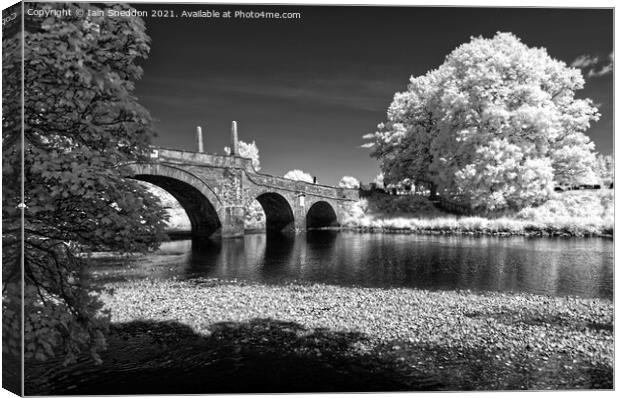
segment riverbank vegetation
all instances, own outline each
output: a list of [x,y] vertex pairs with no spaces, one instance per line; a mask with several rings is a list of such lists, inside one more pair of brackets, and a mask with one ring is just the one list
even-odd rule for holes
[[342,228],[365,231],[412,233],[494,234],[553,236],[600,236],[613,235],[614,217],[613,190],[598,190],[554,192],[548,201],[539,206],[529,206],[517,211],[506,211],[486,216],[456,216],[441,211],[428,199],[422,196],[410,195],[396,196],[380,194],[374,194],[349,206],[342,223]]
[[[491,390],[613,388],[613,303],[609,300],[502,293],[478,293],[467,291],[431,291],[401,288],[393,289],[362,288],[315,284],[268,285],[210,279],[195,279],[188,281],[151,281],[111,282],[105,285],[115,293],[102,297],[112,316],[111,348],[104,356],[104,365],[90,369],[86,363],[79,364],[80,384],[64,391],[62,373],[73,370],[58,368],[37,381],[55,384],[55,393],[93,393],[88,388],[114,388],[114,393],[164,393],[342,391]],[[119,369],[138,367],[143,377],[124,382]],[[51,388],[41,384],[33,387],[32,394]],[[157,374],[167,374],[165,386],[158,382]],[[103,383],[111,377],[120,381],[111,387]],[[205,379],[197,374],[213,376]]]

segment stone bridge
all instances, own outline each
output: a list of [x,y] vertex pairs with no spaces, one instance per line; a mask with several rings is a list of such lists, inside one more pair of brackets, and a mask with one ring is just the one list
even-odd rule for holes
[[288,230],[302,231],[308,228],[338,226],[343,216],[343,205],[359,199],[359,194],[357,190],[322,185],[292,180],[259,173],[254,170],[250,159],[232,155],[218,155],[166,149],[154,149],[149,162],[128,164],[132,178],[148,182],[163,188],[175,197],[187,213],[192,227],[192,236],[209,236],[234,237],[243,236],[245,211],[255,198],[262,206],[266,216],[266,228],[273,231]]

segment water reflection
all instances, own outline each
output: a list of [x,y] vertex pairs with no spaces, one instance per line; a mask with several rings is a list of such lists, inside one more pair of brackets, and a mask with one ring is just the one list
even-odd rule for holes
[[595,238],[565,239],[433,236],[377,234],[364,234],[330,231],[310,231],[305,234],[266,234],[247,235],[242,239],[173,241],[164,244],[159,252],[132,265],[138,270],[149,267],[148,276],[164,278],[175,277],[189,278],[202,277],[232,278],[270,283],[282,283],[290,281],[303,281],[345,285],[380,287],[410,287],[430,289],[469,289],[477,291],[518,291],[561,296],[568,295],[613,298],[613,241]]

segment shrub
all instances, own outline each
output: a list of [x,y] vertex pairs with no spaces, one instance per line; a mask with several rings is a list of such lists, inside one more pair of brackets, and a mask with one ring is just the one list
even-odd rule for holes
[[425,197],[414,195],[395,196],[374,192],[367,198],[368,210],[379,217],[384,217],[397,215],[416,216],[420,216],[424,217],[435,216],[445,214],[437,209],[430,200]]
[[360,188],[360,182],[355,177],[347,176],[343,176],[339,183],[339,187],[345,188],[356,189]]

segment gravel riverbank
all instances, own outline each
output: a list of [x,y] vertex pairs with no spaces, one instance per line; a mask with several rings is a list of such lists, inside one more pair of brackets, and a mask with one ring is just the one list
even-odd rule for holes
[[[114,295],[104,297],[106,306],[111,309],[113,323],[120,325],[134,321],[173,322],[187,326],[204,339],[226,336],[220,343],[243,355],[267,355],[303,357],[314,361],[337,364],[348,358],[358,358],[370,375],[394,377],[395,385],[377,383],[377,389],[423,390],[613,388],[613,303],[609,300],[551,297],[523,294],[483,293],[402,289],[376,289],[319,285],[290,284],[281,286],[227,282],[209,279],[186,281],[145,281],[112,284]],[[340,368],[338,372],[347,372],[355,369]]]
[[112,315],[107,351],[102,354],[103,364],[96,367],[87,355],[67,368],[60,365],[61,358],[42,364],[26,364],[27,395],[105,394],[184,394],[270,392],[448,391],[478,390],[613,389],[613,304],[610,300],[462,291],[432,291],[400,288],[390,289],[348,287],[314,284],[268,285],[211,279],[188,280],[110,282],[106,284],[114,294],[102,296]]

